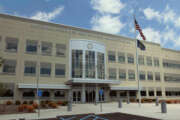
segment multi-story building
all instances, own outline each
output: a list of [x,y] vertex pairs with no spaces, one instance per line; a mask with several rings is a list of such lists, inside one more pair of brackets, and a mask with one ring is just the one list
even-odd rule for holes
[[[1,98],[4,100],[10,99],[17,100],[28,100],[35,99],[37,95],[36,93],[37,81],[39,81],[39,89],[43,92],[40,98],[44,99],[67,100],[71,94],[68,93],[72,93],[72,100],[75,102],[92,102],[100,100],[99,90],[103,89],[102,101],[111,101],[120,98],[136,98],[137,96],[138,84],[136,66],[136,54],[135,39],[99,32],[75,27],[57,24],[13,16],[2,14],[0,14],[0,55],[4,61],[0,69],[0,77],[1,87],[4,87],[5,92],[1,93]],[[142,41],[146,47],[145,52],[138,49],[139,73],[139,77],[141,92],[141,96],[144,98],[153,98],[158,97],[166,99],[171,98],[175,99],[180,97],[180,51],[163,48],[158,44],[146,41]]]

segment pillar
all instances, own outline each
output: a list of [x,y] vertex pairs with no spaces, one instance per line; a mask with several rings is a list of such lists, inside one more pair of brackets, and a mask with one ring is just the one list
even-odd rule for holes
[[130,98],[129,91],[127,91],[127,102],[129,105]]
[[85,84],[82,84],[82,90],[81,94],[82,94],[81,98],[81,102],[84,103],[86,102],[86,97],[85,88]]
[[96,102],[100,101],[99,100],[99,89],[97,83],[96,85]]
[[72,89],[71,87],[68,91],[68,101],[71,101],[72,103]]

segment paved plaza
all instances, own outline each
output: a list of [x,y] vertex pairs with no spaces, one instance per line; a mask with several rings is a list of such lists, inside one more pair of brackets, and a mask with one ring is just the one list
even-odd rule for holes
[[[161,108],[160,104],[158,107],[154,105],[156,104],[150,103],[145,103],[141,105],[141,107],[136,103],[131,103],[129,104],[123,103],[122,106],[123,104],[122,108],[118,108],[118,103],[116,102],[112,102],[114,103],[103,103],[102,106],[102,112],[100,112],[100,104],[97,105],[93,104],[73,104],[73,108],[71,112],[68,112],[67,110],[67,106],[61,106],[57,109],[40,110],[40,118],[53,118],[57,116],[64,115],[82,114],[91,113],[100,114],[105,113],[109,113],[118,112],[131,114],[136,115],[144,116],[148,117],[161,119],[166,120],[180,120],[180,104],[167,104],[167,113],[162,114],[161,112]],[[4,115],[0,115],[0,120],[5,120],[22,118],[31,119],[36,119],[38,114],[36,113],[27,113],[25,114],[20,114]]]

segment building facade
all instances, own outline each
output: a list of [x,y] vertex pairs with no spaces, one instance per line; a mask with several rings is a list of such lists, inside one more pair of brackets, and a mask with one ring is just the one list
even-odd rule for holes
[[[37,79],[39,82],[39,88],[42,92],[40,99],[67,100],[70,98],[77,103],[82,103],[100,101],[111,101],[116,100],[119,98],[137,98],[138,83],[137,79],[136,62],[136,52],[135,39],[115,35],[74,27],[35,20],[8,15],[0,14],[0,56],[3,60],[3,63],[0,69],[0,82],[1,88],[4,88],[4,92],[0,93],[1,100],[31,100],[37,97],[36,89],[37,85]],[[153,98],[157,97],[165,99],[180,99],[180,51],[178,51],[162,48],[159,44],[143,41],[146,47],[145,51],[138,50],[139,54],[138,58],[139,66],[139,78],[142,98]],[[103,92],[102,98],[99,94],[101,88]]]

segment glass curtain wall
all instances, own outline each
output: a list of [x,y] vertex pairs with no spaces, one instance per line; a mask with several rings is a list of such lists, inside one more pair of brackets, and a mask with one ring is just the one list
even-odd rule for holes
[[83,71],[82,70],[83,66],[82,62],[83,58],[83,51],[81,50],[72,50],[72,78],[82,78],[82,75]]
[[[85,67],[84,65],[85,71],[85,78],[94,78],[95,80],[96,76],[96,69],[97,71],[97,79],[105,79],[105,66],[104,53],[97,52],[97,54],[94,53],[96,53],[95,51],[91,51],[87,50],[84,52],[85,54],[85,58],[83,58],[83,52],[82,50],[72,50],[72,78],[82,78],[83,76],[83,59],[85,59]],[[97,61],[97,65],[96,67],[96,63]]]
[[98,79],[104,79],[105,77],[105,67],[104,54],[99,52],[97,54],[97,69]]
[[87,51],[85,52],[86,56],[86,66],[85,71],[86,69],[86,75],[85,73],[86,78],[95,78],[95,52],[93,51]]

